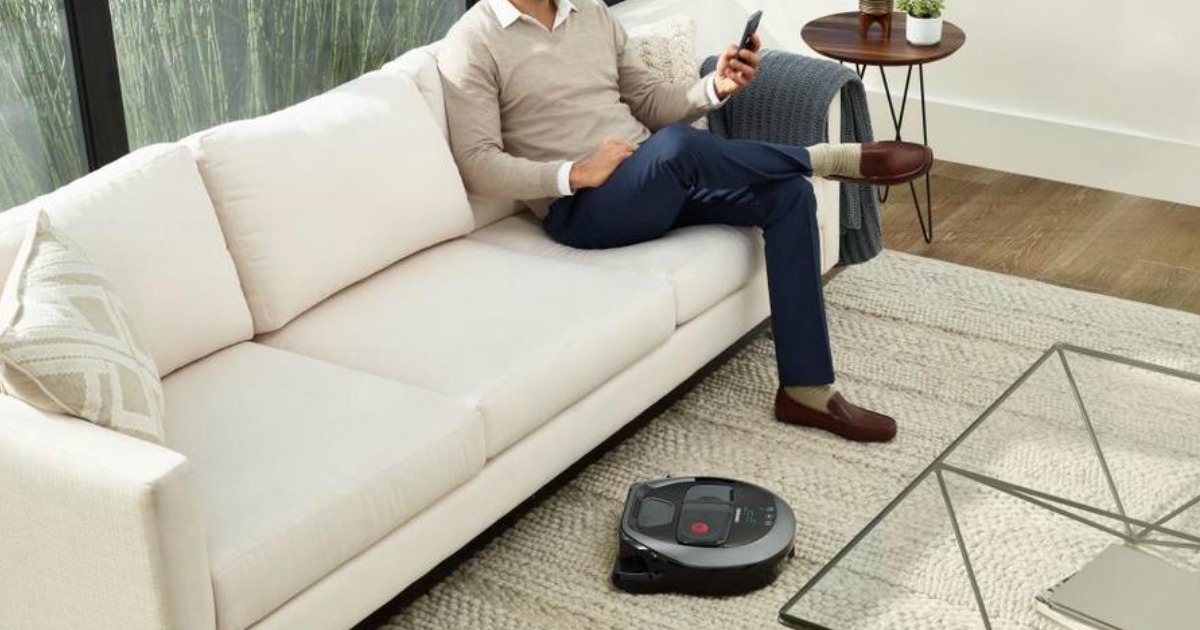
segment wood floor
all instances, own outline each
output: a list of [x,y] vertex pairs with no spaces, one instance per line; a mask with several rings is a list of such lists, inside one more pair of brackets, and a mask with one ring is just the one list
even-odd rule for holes
[[882,208],[886,248],[975,267],[1200,314],[1200,208],[1165,202],[940,161],[933,169],[935,238],[933,245],[924,244],[907,186],[894,189]]

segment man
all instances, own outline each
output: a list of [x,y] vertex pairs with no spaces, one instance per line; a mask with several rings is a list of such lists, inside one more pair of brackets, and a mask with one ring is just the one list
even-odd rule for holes
[[721,104],[752,81],[759,67],[757,35],[748,51],[732,46],[721,55],[715,74],[687,84],[667,84],[653,78],[635,52],[626,50],[627,34],[600,0],[479,0],[450,31],[438,55],[446,95],[451,145],[468,189],[479,195],[522,200],[543,220],[544,229],[555,241],[577,248],[611,248],[649,241],[681,226],[712,223],[762,227],[764,234],[770,298],[781,386],[775,399],[776,418],[788,423],[821,428],[856,441],[888,441],[896,434],[893,419],[852,405],[837,391],[823,303],[815,199],[808,175],[886,185],[908,181],[927,172],[933,157],[925,147],[904,143],[822,145],[806,148],[725,139],[684,126]]

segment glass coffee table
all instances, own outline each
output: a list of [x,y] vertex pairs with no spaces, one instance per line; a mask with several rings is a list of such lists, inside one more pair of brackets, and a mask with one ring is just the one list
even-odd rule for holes
[[1060,628],[1037,613],[1034,597],[1071,575],[1115,541],[1135,545],[1188,570],[1200,572],[1200,375],[1063,344],[1050,348],[970,426],[781,609],[780,620],[787,626],[808,630]]

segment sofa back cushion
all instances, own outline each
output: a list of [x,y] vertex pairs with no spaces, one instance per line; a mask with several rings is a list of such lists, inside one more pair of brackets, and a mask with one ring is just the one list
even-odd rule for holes
[[258,334],[273,331],[334,293],[419,250],[471,231],[473,221],[463,185],[439,126],[416,86],[406,78],[374,72],[292,107],[257,119],[235,122],[200,133],[189,139],[233,256]]
[[429,45],[412,49],[382,67],[379,72],[388,77],[408,79],[417,87],[444,138],[448,139],[449,135],[445,106],[445,100],[436,58],[440,43],[436,42]]
[[0,214],[0,279],[8,276],[26,232],[38,208],[43,208],[57,229],[68,236],[103,273],[124,302],[132,325],[162,375],[222,348],[252,337],[251,318],[211,203],[188,148],[176,144],[147,147],[39,199]]
[[[411,50],[382,67],[381,72],[389,76],[408,78],[416,85],[439,126],[444,138],[448,140],[449,136],[444,94],[439,71],[437,65],[437,54],[441,42],[436,42],[427,46]],[[521,209],[521,205],[513,200],[483,197],[469,193],[468,198],[474,217],[476,230],[512,215]]]

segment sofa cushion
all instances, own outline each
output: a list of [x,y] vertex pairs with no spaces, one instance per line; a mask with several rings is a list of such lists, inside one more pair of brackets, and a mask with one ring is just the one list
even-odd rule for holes
[[262,338],[264,343],[451,395],[480,408],[486,426],[489,457],[497,454],[657,347],[674,331],[674,306],[669,284],[658,279],[521,254],[474,241],[457,240],[412,257],[322,303],[280,331]]
[[245,628],[374,543],[481,470],[484,460],[483,426],[476,412],[463,404],[422,389],[252,343],[242,343],[185,368],[165,380],[167,446],[187,456],[199,493],[207,531],[219,629],[225,630]]
[[437,64],[436,56],[440,43],[436,42],[429,45],[412,49],[396,59],[384,65],[380,70],[381,74],[392,77],[401,77],[410,81],[417,87],[444,138],[448,139],[449,135],[445,106],[445,99]]
[[745,285],[762,264],[761,238],[755,229],[718,225],[695,226],[675,230],[660,239],[631,246],[602,250],[580,250],[561,245],[546,236],[539,221],[531,213],[523,213],[473,233],[469,238],[531,255],[575,262],[598,267],[626,270],[669,281],[674,291],[676,306],[676,324],[684,324]]
[[70,238],[105,275],[126,306],[134,328],[163,375],[219,349],[250,338],[253,332],[248,308],[210,200],[188,149],[179,145],[158,145],[141,149],[85,177],[25,205],[0,214],[0,277],[7,276],[29,224],[38,209],[44,209],[56,228]]
[[[675,15],[658,22],[636,26],[628,30],[627,48],[636,51],[651,75],[667,83],[685,83],[694,81],[699,76],[700,66],[697,62],[696,37],[697,28],[695,20],[685,14]],[[705,130],[709,129],[707,117],[702,115],[690,125],[695,128]]]
[[157,369],[132,328],[124,304],[102,273],[73,244],[54,228],[43,211],[37,213],[0,299],[0,392],[13,395],[44,411],[63,413],[157,443],[162,444],[162,389]]
[[414,252],[471,230],[474,225],[465,192],[446,142],[418,89],[407,79],[374,72],[297,105],[260,118],[228,124],[193,136],[189,141],[196,152],[204,180],[213,199],[253,315],[256,333],[274,330],[333,293]]
[[640,25],[628,29],[628,37],[627,48],[636,51],[647,69],[656,77],[668,83],[681,83],[693,81],[699,77],[700,69],[696,62],[697,52],[695,42],[697,27],[695,21],[685,14],[678,14],[657,22]]
[[[439,126],[444,138],[449,136],[444,94],[436,57],[440,42],[419,48],[413,49],[384,66],[381,70],[384,75],[404,78],[411,81],[416,85]],[[490,224],[515,213],[520,209],[520,205],[512,200],[485,197],[469,194],[468,199],[474,215],[476,227]]]

